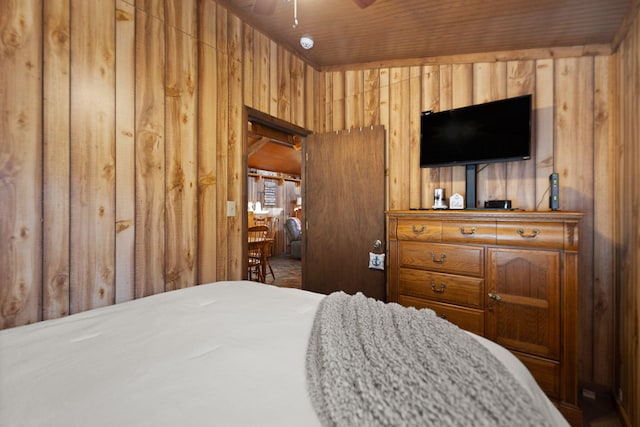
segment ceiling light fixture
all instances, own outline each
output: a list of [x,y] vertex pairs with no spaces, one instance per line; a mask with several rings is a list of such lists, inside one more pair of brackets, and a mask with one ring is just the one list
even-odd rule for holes
[[307,50],[312,48],[314,46],[314,42],[313,39],[307,36],[304,36],[300,38],[300,44],[303,48]]

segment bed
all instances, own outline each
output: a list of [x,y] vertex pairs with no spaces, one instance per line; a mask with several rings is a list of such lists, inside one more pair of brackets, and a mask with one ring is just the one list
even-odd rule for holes
[[[306,426],[323,425],[308,389],[308,362],[312,328],[325,295],[244,281],[213,283],[165,293],[72,315],[67,317],[0,331],[0,426],[197,426],[210,425],[233,426]],[[528,393],[533,409],[556,427],[568,424],[543,393],[523,365],[505,349],[480,337],[469,334],[500,360]]]

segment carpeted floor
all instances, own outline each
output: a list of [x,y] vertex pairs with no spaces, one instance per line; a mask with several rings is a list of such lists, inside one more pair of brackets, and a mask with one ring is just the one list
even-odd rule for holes
[[279,256],[271,257],[270,262],[275,277],[272,276],[269,270],[267,272],[266,283],[269,284],[281,287],[296,288],[300,289],[302,282],[301,260],[293,258],[285,254]]

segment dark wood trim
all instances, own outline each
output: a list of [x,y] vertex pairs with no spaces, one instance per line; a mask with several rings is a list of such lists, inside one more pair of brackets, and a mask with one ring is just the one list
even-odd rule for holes
[[[288,135],[296,135],[305,137],[313,132],[309,130],[293,124],[247,106],[245,106],[249,122],[264,126],[260,129],[267,130],[263,127],[271,128],[271,131],[276,130],[284,133]],[[275,134],[282,135],[282,133],[273,133]],[[268,135],[260,134],[263,136],[270,136]]]

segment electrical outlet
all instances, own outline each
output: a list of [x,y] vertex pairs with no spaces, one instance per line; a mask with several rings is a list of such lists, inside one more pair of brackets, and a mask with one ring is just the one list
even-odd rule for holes
[[236,205],[235,201],[227,201],[227,217],[235,217],[236,215]]

